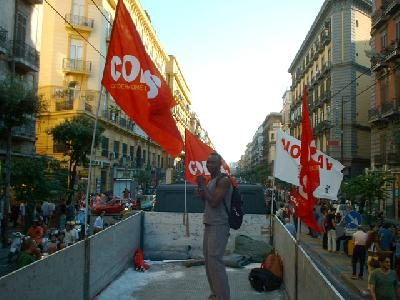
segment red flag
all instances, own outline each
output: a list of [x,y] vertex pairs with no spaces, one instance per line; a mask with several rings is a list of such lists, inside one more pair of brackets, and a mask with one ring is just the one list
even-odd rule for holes
[[[210,174],[207,169],[206,166],[207,159],[210,154],[211,153],[216,151],[206,144],[202,142],[199,138],[189,131],[185,129],[185,179],[193,184],[197,184],[196,179],[197,175],[204,175],[209,181],[210,177]],[[227,163],[223,159],[221,168],[221,172],[228,174],[231,179],[233,183],[236,187],[237,183],[231,175],[230,169]]]
[[116,17],[114,22],[103,75],[102,84],[112,96],[125,113],[145,131],[149,137],[161,146],[170,154],[175,157],[179,155],[183,149],[183,141],[171,112],[175,102],[170,90],[160,73],[145,50],[142,41],[122,0],[117,2]]
[[298,204],[296,207],[296,215],[306,224],[310,227],[318,231],[322,231],[316,222],[313,210],[317,201],[313,195],[314,190],[320,185],[319,170],[319,166],[315,151],[317,151],[314,139],[309,115],[307,99],[308,94],[305,86],[302,105],[302,121],[301,144],[300,165],[299,180],[300,182],[299,193],[292,191],[292,194]]

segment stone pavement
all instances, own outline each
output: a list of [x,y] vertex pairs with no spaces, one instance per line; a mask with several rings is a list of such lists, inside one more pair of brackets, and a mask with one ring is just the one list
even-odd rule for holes
[[[123,273],[94,299],[96,300],[123,299],[182,300],[204,300],[208,298],[209,292],[208,283],[206,277],[204,265],[187,268],[182,265],[182,262],[148,262],[151,266],[149,271],[143,273],[134,271],[131,267]],[[260,293],[255,291],[251,286],[248,280],[248,275],[251,268],[257,267],[261,264],[251,264],[239,269],[227,268],[230,286],[232,300],[245,300],[249,299],[254,300],[260,299],[261,300],[271,299],[282,300],[286,298],[283,290],[277,290],[269,292]]]
[[[350,297],[353,299],[369,299],[369,294],[367,286],[367,282],[368,272],[365,266],[363,280],[355,280],[351,279],[352,273],[351,257],[345,254],[342,249],[336,253],[332,253],[322,248],[322,238],[313,238],[305,233],[309,231],[304,227],[302,232],[300,243],[313,259],[316,264],[323,272],[331,282],[346,299]],[[358,266],[357,270],[358,272],[359,264]]]

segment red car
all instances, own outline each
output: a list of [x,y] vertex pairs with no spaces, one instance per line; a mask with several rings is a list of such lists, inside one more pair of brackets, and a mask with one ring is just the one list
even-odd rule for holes
[[91,208],[92,213],[95,214],[100,214],[103,210],[107,214],[118,214],[125,210],[125,206],[124,199],[116,198],[114,198],[108,202],[104,204],[94,204]]

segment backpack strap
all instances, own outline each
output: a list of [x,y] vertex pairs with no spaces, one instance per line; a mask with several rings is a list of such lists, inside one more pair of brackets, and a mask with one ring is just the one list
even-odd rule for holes
[[[230,177],[225,173],[221,173],[218,177],[216,181],[216,186],[220,180],[221,179],[225,177]],[[227,207],[225,199],[224,199],[223,203],[227,214],[228,215],[228,219],[230,214],[230,213]]]

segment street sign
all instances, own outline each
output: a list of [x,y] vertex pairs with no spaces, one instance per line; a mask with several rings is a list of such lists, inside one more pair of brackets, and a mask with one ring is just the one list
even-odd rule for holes
[[353,229],[356,229],[362,222],[362,218],[361,214],[356,211],[352,210],[354,211],[351,211],[345,216],[344,221],[345,227]]

